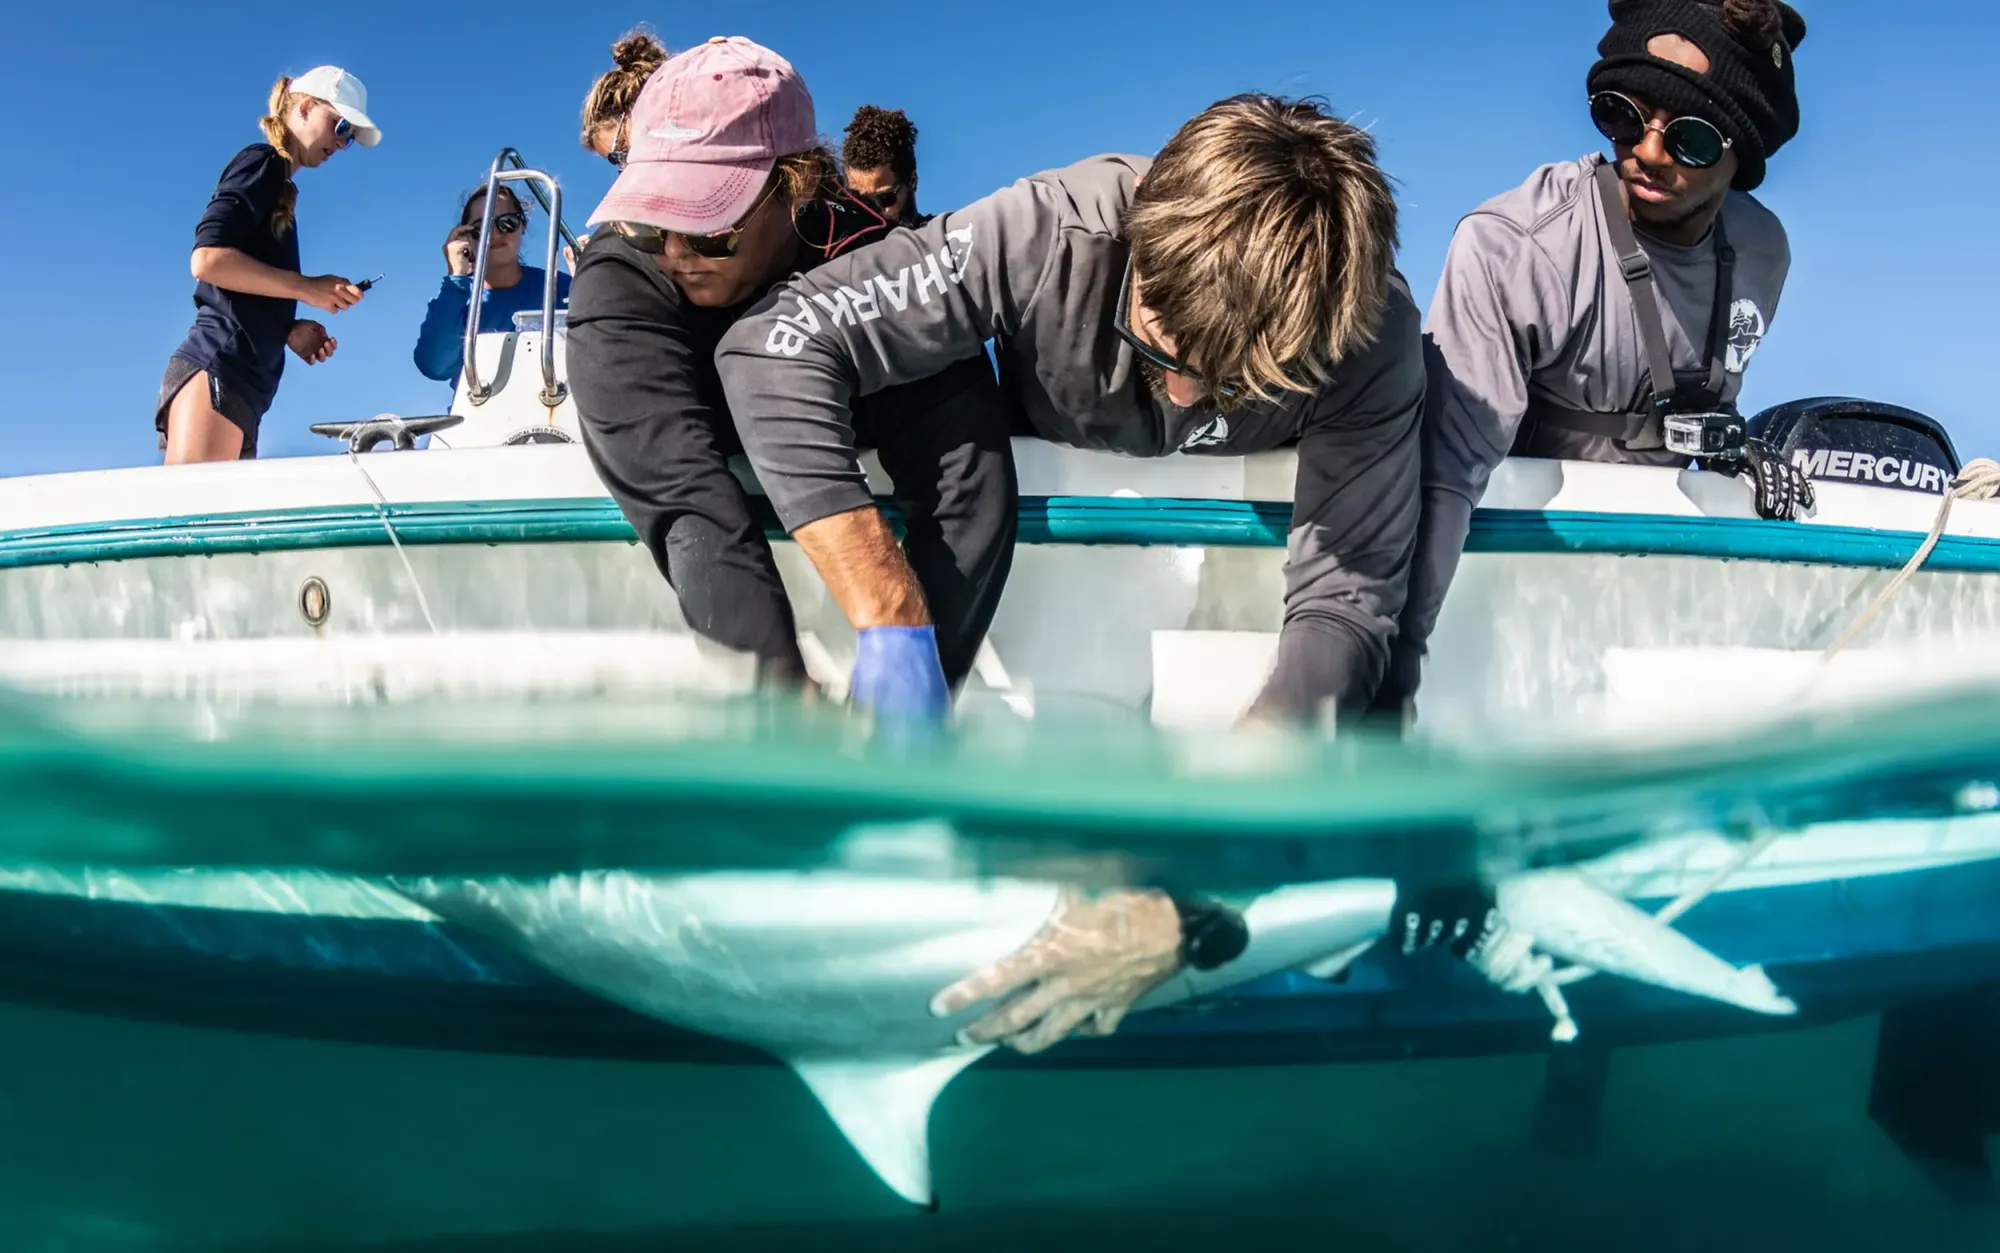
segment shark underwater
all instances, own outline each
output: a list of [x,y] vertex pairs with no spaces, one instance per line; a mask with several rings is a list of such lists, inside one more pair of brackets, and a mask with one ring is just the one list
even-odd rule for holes
[[[396,881],[396,889],[443,919],[486,936],[589,992],[669,1023],[759,1048],[790,1065],[882,1182],[916,1206],[935,1207],[927,1127],[934,1102],[953,1078],[994,1048],[960,1042],[959,1031],[992,1007],[990,1002],[944,1018],[929,1010],[934,995],[962,977],[1021,949],[1050,921],[1064,887],[1058,882],[1008,878],[956,881],[839,871],[660,874],[607,870],[540,878],[425,878]],[[1774,1015],[1795,1011],[1756,967],[1736,968],[1574,872],[1542,869],[1501,881],[1498,896],[1511,924],[1545,954],[1585,969],[1619,974]],[[1387,927],[1397,888],[1386,878],[1285,885],[1239,903],[1251,936],[1243,955],[1215,972],[1183,970],[1146,994],[1134,1011],[1164,1008],[1288,969],[1331,978],[1378,940]],[[1567,1019],[1552,981],[1540,988],[1561,1022]]]

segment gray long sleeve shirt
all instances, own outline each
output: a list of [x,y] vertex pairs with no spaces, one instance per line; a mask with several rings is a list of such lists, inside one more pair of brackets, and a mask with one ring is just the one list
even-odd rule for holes
[[1316,393],[1233,410],[1181,409],[1153,395],[1130,348],[1112,329],[1129,251],[1122,224],[1147,158],[1109,154],[1034,176],[797,277],[739,320],[718,348],[717,365],[746,450],[787,529],[872,503],[854,448],[852,398],[936,372],[994,341],[1003,385],[1043,437],[1069,445],[1146,457],[1174,454],[1244,455],[1297,441],[1299,465],[1288,550],[1285,615],[1275,670],[1253,708],[1260,716],[1304,718],[1365,707],[1380,679],[1403,601],[1418,517],[1419,426],[1425,385],[1418,311],[1400,275],[1394,275],[1388,311],[1373,346],[1342,363],[1333,382]]
[[[1414,667],[1431,633],[1469,532],[1470,519],[1493,470],[1514,448],[1524,420],[1540,405],[1600,413],[1636,413],[1653,388],[1630,294],[1607,233],[1593,172],[1605,159],[1593,153],[1580,160],[1541,166],[1521,185],[1482,204],[1459,222],[1425,327],[1429,385],[1423,444],[1424,518],[1397,655],[1398,684],[1414,690]],[[1726,342],[1724,401],[1734,403],[1746,368],[1777,308],[1791,259],[1780,221],[1748,193],[1731,191],[1722,210],[1725,234],[1736,255]],[[1651,264],[1671,358],[1676,371],[1703,367],[1717,272],[1713,232],[1693,247],[1666,244],[1639,231],[1637,237]],[[1604,435],[1541,426],[1527,455],[1594,461],[1685,465],[1688,459],[1663,450],[1630,450]]]

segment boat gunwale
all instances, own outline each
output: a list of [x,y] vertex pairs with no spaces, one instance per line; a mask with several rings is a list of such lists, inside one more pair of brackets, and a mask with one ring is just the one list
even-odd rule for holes
[[[638,542],[635,533],[608,497],[554,497],[540,499],[475,500],[317,506],[146,518],[0,531],[0,570],[178,557],[385,546],[394,538],[410,546]],[[1687,557],[1862,568],[1899,568],[1925,538],[1918,532],[1826,524],[1803,526],[1741,518],[1561,510],[1481,509],[1473,514],[1468,553]],[[1156,497],[1038,496],[1020,500],[1019,541],[1026,544],[1284,548],[1292,509],[1284,502]],[[2000,574],[2000,539],[1946,534],[1925,564],[1928,571]],[[770,539],[783,539],[784,532],[761,499],[756,501]]]

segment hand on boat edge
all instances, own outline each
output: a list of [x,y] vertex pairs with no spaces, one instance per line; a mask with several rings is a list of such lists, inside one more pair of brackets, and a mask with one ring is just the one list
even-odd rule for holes
[[1799,520],[1815,508],[1816,498],[1811,479],[1805,472],[1785,459],[1781,453],[1755,437],[1746,440],[1741,459],[1718,461],[1713,468],[1732,477],[1747,473],[1756,512],[1766,520]]
[[1135,1002],[1180,969],[1181,920],[1169,896],[1156,890],[1122,890],[1096,895],[1065,887],[1053,918],[1022,950],[961,980],[939,993],[930,1006],[933,1015],[950,1016],[981,1002],[1005,998],[1004,1003],[960,1032],[960,1040],[967,1044],[999,1043],[1025,1054],[1041,1052],[1075,1031],[1089,1035],[1111,1035]]

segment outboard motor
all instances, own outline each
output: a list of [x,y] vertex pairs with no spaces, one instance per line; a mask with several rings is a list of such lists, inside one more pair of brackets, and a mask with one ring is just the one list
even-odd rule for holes
[[1764,410],[1749,420],[1747,434],[1761,439],[1811,479],[1938,494],[1947,491],[1961,463],[1948,434],[1938,421],[1918,412],[1890,404],[1845,397],[1822,397],[1791,401]]

